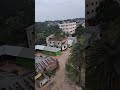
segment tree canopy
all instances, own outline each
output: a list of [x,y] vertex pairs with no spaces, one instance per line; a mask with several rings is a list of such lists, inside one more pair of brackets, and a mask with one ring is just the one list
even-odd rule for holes
[[[103,32],[102,33],[102,38],[99,40],[95,41],[91,47],[86,54],[86,65],[87,63],[86,72],[86,88],[93,90],[118,90],[120,89],[119,85],[120,81],[120,76],[118,70],[120,68],[118,64],[120,57],[119,55],[120,51],[120,29],[120,20],[119,16],[120,14],[118,9],[120,6],[115,2],[114,2],[111,0],[108,3],[108,0],[104,0],[106,1],[102,3],[98,10],[102,11],[100,12],[97,13],[99,17],[98,19],[102,21],[101,23],[100,21],[101,26],[104,26],[104,28],[102,28]],[[103,11],[100,9],[105,9]],[[113,9],[117,8],[116,9],[116,10]],[[109,16],[108,14],[109,12]]]
[[50,26],[50,27],[45,23],[36,23],[35,27],[36,29],[36,44],[46,44],[46,37],[47,37],[52,34],[54,34],[56,38],[63,37],[65,37],[65,33],[60,29],[59,28],[58,26]]
[[2,6],[1,14],[0,19],[0,42],[1,46],[3,44],[18,45],[26,46],[27,44],[27,37],[25,29],[26,27],[32,24],[34,24],[34,1],[32,0],[31,1],[25,0],[15,1],[17,0],[5,1],[7,0],[2,0],[1,6]]

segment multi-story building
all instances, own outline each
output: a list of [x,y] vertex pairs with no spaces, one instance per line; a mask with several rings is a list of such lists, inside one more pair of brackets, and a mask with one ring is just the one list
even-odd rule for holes
[[59,24],[59,28],[61,29],[66,33],[70,34],[74,34],[75,32],[76,26],[77,28],[76,22],[72,22],[66,21],[68,22],[64,22]]
[[46,40],[47,46],[55,47],[60,48],[61,48],[62,51],[68,48],[68,41],[66,37],[64,39],[63,37],[57,38],[53,35],[51,35],[47,37]]
[[100,4],[102,0],[86,0],[85,5],[86,3],[85,7],[86,5],[86,12],[85,10],[86,14],[86,20],[89,19],[90,19],[96,15],[96,9]]
[[94,19],[95,15],[96,17],[96,11],[98,10],[96,10],[100,5],[102,1],[103,0],[86,0],[85,2],[86,6],[85,4],[86,8],[85,15],[86,20],[85,24],[86,32],[87,35],[91,34],[89,35],[92,36],[88,39],[86,40],[88,40],[88,44],[90,44],[92,42],[92,38],[91,37],[93,37],[97,39],[100,39],[101,34],[100,30],[101,32],[99,25],[97,25],[94,21],[93,23]]
[[26,30],[28,41],[29,46],[30,48],[34,48],[35,35],[35,29],[34,25],[32,25],[28,27],[27,26]]

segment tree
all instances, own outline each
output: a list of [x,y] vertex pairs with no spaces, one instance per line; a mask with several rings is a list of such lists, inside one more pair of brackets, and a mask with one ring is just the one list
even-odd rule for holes
[[65,34],[61,29],[60,30],[58,26],[50,26],[52,27],[46,26],[48,25],[44,22],[42,23],[37,23],[35,24],[36,32],[37,33],[36,36],[36,44],[46,44],[46,37],[50,36],[52,34],[56,35],[55,36],[55,38],[62,38],[60,37],[64,38],[65,36]]
[[119,17],[120,11],[120,5],[114,0],[104,0],[104,2],[103,0],[101,4],[97,9],[97,14],[95,20],[96,18],[97,22],[103,24],[101,23],[106,23],[107,21],[107,23],[112,21],[118,17]]
[[[120,43],[119,44],[120,38],[120,32],[119,27],[120,29],[120,24],[119,19],[118,18],[112,22],[111,21],[107,27],[106,25],[106,29],[104,33],[103,34],[103,38],[102,36],[101,40],[96,41],[92,47],[90,48],[89,52],[86,57],[87,68],[86,69],[86,85],[87,87],[92,89],[93,90],[118,90],[120,89],[119,85],[120,81],[120,76],[118,71],[117,71],[120,67],[119,68],[118,64],[120,57],[119,55],[120,51],[120,47],[119,49]],[[91,83],[92,81],[93,85]]]
[[85,30],[85,28],[84,27],[80,25],[81,26],[77,27],[75,34],[76,37],[77,35],[77,38],[80,38],[80,35],[84,34]]
[[[73,47],[71,51],[71,55],[68,60],[68,63],[66,65],[67,74],[70,79],[74,82],[78,84],[76,85],[82,86],[80,87],[85,87],[85,84],[84,86],[85,82],[85,76],[84,78],[85,73],[84,69],[85,71],[85,69],[84,65],[85,67],[85,63],[84,59],[85,61],[84,52],[85,46],[84,48],[85,44],[84,46],[85,41],[84,32],[85,32],[84,27],[82,30],[84,31],[79,31],[79,33],[77,33],[78,44],[77,42]],[[79,29],[81,30],[80,26]]]
[[27,46],[27,37],[26,33],[25,28],[32,24],[34,24],[34,8],[32,8],[34,4],[34,0],[22,0],[18,1],[14,0],[9,1],[3,0],[2,1],[0,4],[1,4],[0,6],[2,6],[3,7],[1,11],[0,22],[0,42],[1,46],[3,44],[18,45],[23,46]]

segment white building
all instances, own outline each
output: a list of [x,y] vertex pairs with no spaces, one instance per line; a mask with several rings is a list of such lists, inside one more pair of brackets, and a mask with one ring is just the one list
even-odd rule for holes
[[68,47],[70,47],[75,43],[77,43],[77,38],[75,37],[70,37],[66,38],[68,39]]
[[63,30],[65,33],[74,34],[75,32],[76,27],[77,28],[76,22],[71,22],[67,21],[69,22],[64,22],[59,24],[59,28]]
[[67,49],[68,47],[68,42],[66,36],[65,38],[61,37],[62,38],[57,38],[53,35],[51,35],[47,37],[46,40],[47,46],[55,47],[60,48],[61,48],[62,51]]

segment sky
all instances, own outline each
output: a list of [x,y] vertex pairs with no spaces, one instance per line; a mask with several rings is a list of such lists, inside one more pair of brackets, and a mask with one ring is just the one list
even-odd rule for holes
[[53,21],[54,20],[63,20],[67,19],[80,18],[84,18],[85,16],[85,0],[35,0],[35,20],[36,22],[40,22],[41,20],[41,22],[49,20]]

